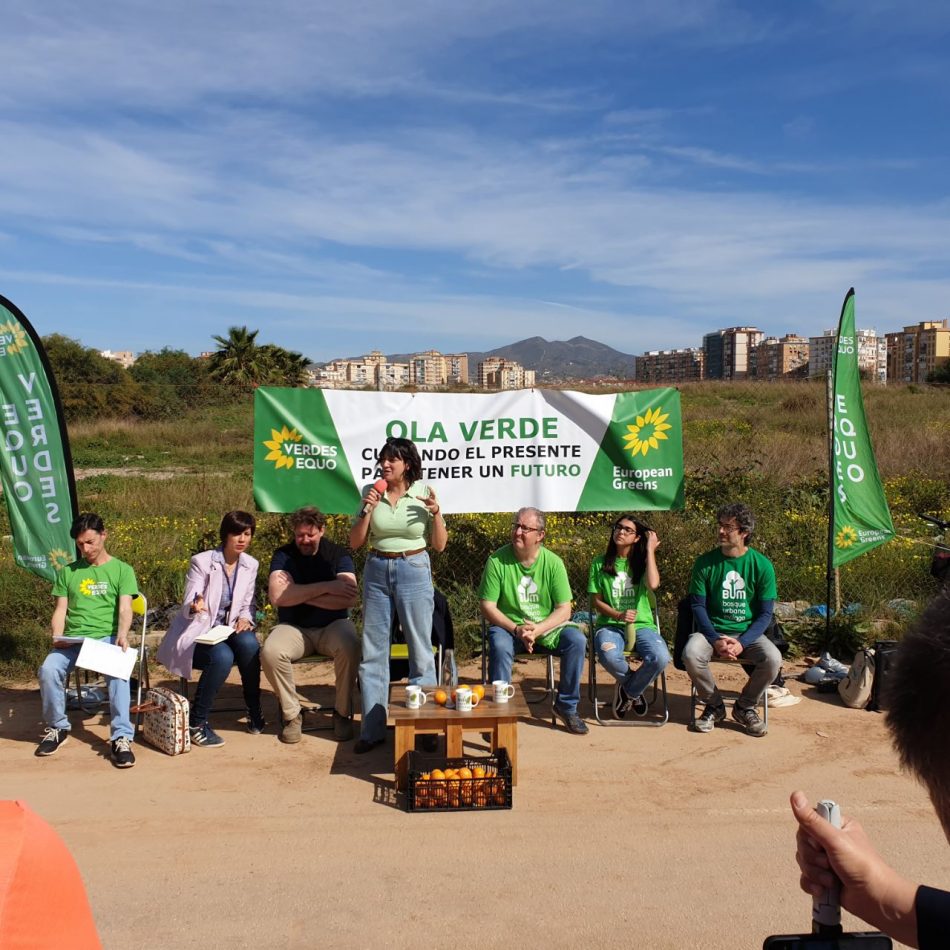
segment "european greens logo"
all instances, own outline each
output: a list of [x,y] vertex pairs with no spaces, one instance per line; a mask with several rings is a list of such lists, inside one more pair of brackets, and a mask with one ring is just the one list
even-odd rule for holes
[[68,565],[71,560],[69,552],[61,549],[54,549],[49,552],[49,562],[52,568],[57,571]]
[[26,332],[18,323],[11,320],[4,324],[0,324],[0,356],[15,355],[28,346],[28,338]]
[[284,425],[279,430],[271,428],[271,438],[262,443],[269,451],[264,460],[268,462],[273,462],[277,471],[282,469],[293,470],[334,470],[337,466],[337,446],[304,442],[302,434],[297,431],[296,427],[290,428]]
[[669,414],[664,414],[661,407],[657,407],[637,416],[634,424],[626,425],[627,432],[624,437],[624,449],[634,457],[647,455],[652,449],[660,448],[660,442],[668,439],[666,432],[673,428],[667,421]]
[[835,537],[835,546],[840,549],[845,550],[853,546],[858,540],[858,536],[856,530],[850,525],[844,525],[837,533]]

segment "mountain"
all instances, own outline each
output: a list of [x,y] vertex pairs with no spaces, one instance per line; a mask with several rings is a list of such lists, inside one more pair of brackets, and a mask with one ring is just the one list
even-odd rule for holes
[[[550,381],[592,378],[598,376],[612,376],[630,380],[634,375],[634,356],[620,352],[606,345],[582,336],[577,336],[567,341],[548,341],[538,335],[524,340],[488,351],[468,351],[470,379],[477,375],[478,363],[489,357],[498,357],[516,361],[527,369],[535,370],[538,380]],[[386,354],[389,362],[406,362],[412,354]],[[360,357],[347,357],[354,360]]]

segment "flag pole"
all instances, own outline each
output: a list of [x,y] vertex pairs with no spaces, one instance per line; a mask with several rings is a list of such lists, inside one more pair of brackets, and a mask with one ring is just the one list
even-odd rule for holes
[[[828,525],[826,555],[826,604],[825,627],[825,649],[827,650],[831,641],[830,630],[832,610],[832,592],[834,571],[833,562],[835,491],[834,466],[835,462],[834,449],[833,369],[830,368],[826,375],[826,392],[828,431],[827,443],[828,451],[828,484],[829,488],[828,509]],[[837,339],[840,332],[840,323],[835,338],[835,354],[837,347]]]

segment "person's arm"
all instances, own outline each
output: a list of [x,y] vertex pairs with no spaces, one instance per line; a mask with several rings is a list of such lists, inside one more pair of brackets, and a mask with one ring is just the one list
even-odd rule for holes
[[352,524],[349,539],[349,546],[353,551],[357,550],[365,544],[368,538],[371,519],[374,510],[382,498],[382,494],[377,491],[374,487],[370,486],[363,500],[360,510],[362,512],[363,507],[369,507],[365,515],[358,515]]
[[[237,619],[233,626],[236,633],[254,629],[256,622],[256,583],[259,564],[254,559],[249,562],[244,561],[244,575],[241,579],[242,583],[242,594],[237,613]],[[241,570],[242,565],[239,561],[237,570]]]
[[743,649],[751,644],[755,640],[766,632],[771,622],[774,610],[774,600],[765,600],[760,602],[760,607],[759,612],[750,624],[746,631],[738,637],[738,641]]
[[268,598],[271,604],[277,608],[308,604],[329,609],[341,609],[351,607],[356,601],[358,590],[355,575],[348,573],[340,573],[332,580],[301,584],[295,583],[288,572],[281,570],[274,570],[268,577]]
[[655,531],[650,530],[647,535],[646,550],[646,563],[642,581],[650,590],[655,591],[660,587],[660,577],[655,556],[656,549],[660,546],[660,542]]
[[429,544],[435,551],[440,552],[444,550],[448,541],[447,527],[434,491],[430,485],[428,493],[422,500],[431,515],[430,527]]
[[796,859],[801,870],[800,887],[808,894],[820,897],[837,879],[841,882],[840,903],[846,910],[899,941],[913,947],[918,947],[916,905],[917,886],[897,873],[878,855],[858,822],[850,818],[844,818],[840,829],[835,828],[812,808],[804,792],[796,791],[790,797],[792,810],[798,823]]
[[64,633],[68,607],[68,598],[65,596],[58,596],[55,600],[54,609],[51,620],[51,634],[53,638],[62,637]]
[[119,595],[118,618],[118,622],[116,634],[116,645],[120,646],[124,652],[129,647],[128,636],[132,621],[133,616],[132,607],[132,596],[128,594]]
[[480,600],[480,608],[482,615],[490,625],[499,627],[514,635],[518,626],[517,622],[506,616],[498,607],[496,601]]
[[714,628],[706,607],[706,599],[705,595],[697,594],[690,594],[690,603],[695,623],[698,631],[702,633],[710,643],[714,646],[720,635]]
[[593,606],[596,611],[611,620],[622,623],[634,622],[636,619],[636,610],[630,609],[623,611],[616,609],[605,601],[603,599],[599,593],[593,593]]

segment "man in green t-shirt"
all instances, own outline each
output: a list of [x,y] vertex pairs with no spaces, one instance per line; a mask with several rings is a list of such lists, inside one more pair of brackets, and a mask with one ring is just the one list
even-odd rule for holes
[[705,709],[694,725],[698,732],[708,732],[726,718],[725,705],[709,666],[711,658],[740,662],[753,668],[749,679],[733,707],[733,718],[752,736],[765,736],[767,728],[756,712],[756,705],[781,668],[781,654],[764,634],[770,623],[777,594],[774,568],[768,558],[748,546],[755,524],[753,512],[744,504],[736,503],[721,507],[717,513],[719,546],[696,559],[693,567],[689,591],[695,627],[683,652],[683,662]]
[[[54,650],[46,657],[39,671],[40,692],[46,731],[36,750],[38,756],[50,756],[70,738],[70,724],[66,712],[65,689],[69,674],[76,665],[83,639],[106,640],[126,650],[132,618],[132,599],[138,592],[134,572],[130,566],[108,554],[105,545],[107,535],[101,518],[95,513],[82,513],[73,522],[70,533],[76,544],[79,558],[58,572],[52,588],[55,604],[51,624]],[[111,714],[111,760],[117,768],[131,768],[136,760],[130,746],[135,732],[130,717],[130,681],[106,676]]]
[[491,681],[510,681],[515,652],[549,652],[561,658],[557,700],[553,709],[571,734],[588,734],[588,727],[577,713],[581,675],[586,654],[586,637],[577,627],[570,625],[572,596],[566,569],[562,559],[544,547],[545,514],[534,507],[524,507],[517,512],[512,523],[511,542],[494,552],[487,561],[479,589],[481,612],[488,624],[489,676]]

